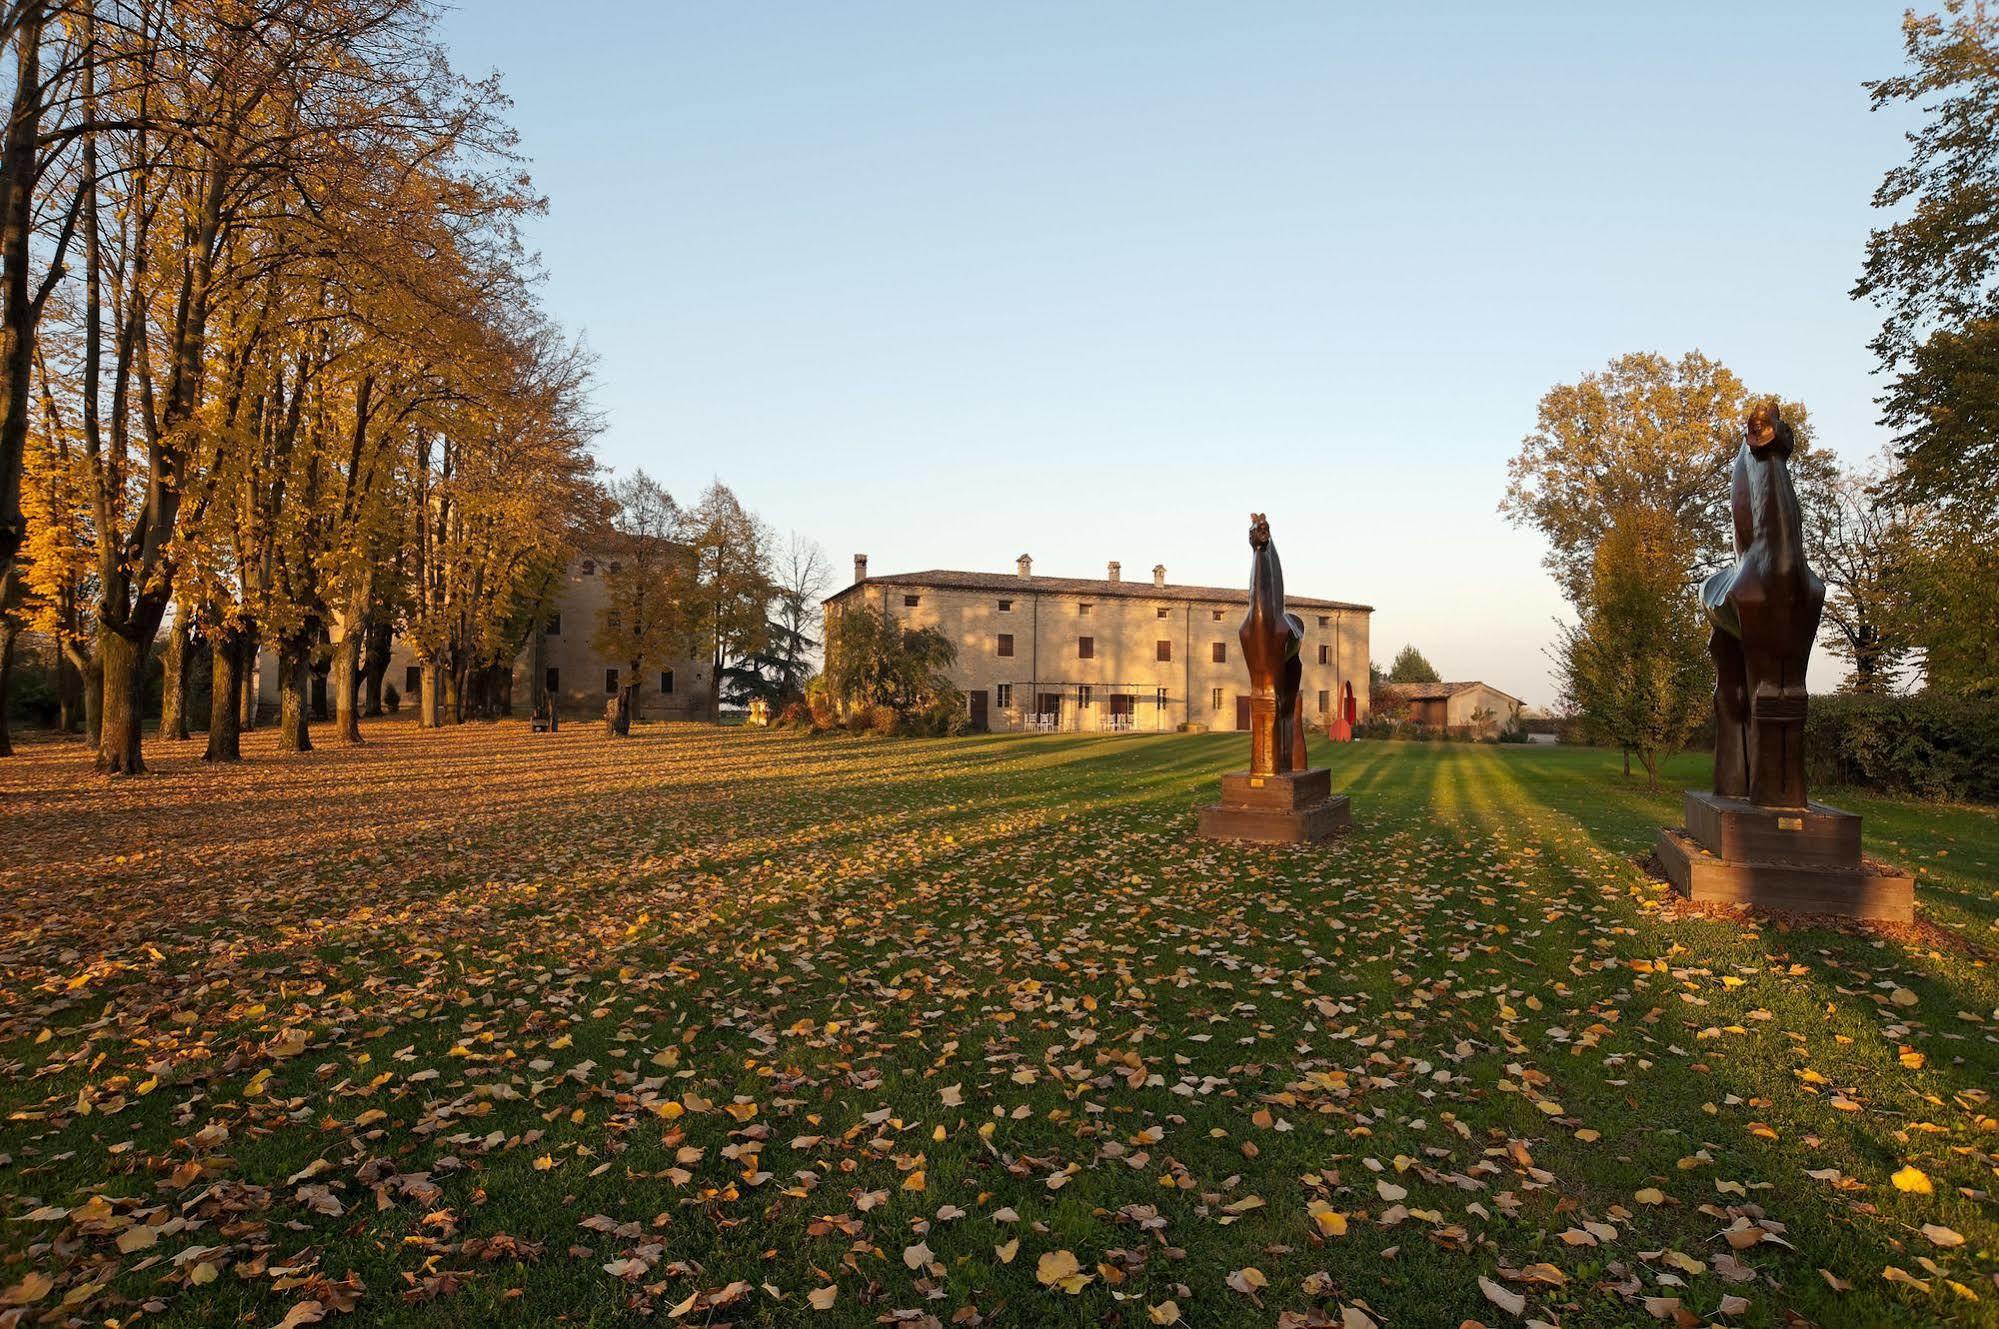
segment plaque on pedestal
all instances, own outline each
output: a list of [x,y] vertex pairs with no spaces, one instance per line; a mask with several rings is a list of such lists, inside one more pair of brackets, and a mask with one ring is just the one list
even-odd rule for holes
[[1684,829],[1661,830],[1655,849],[1665,873],[1680,893],[1695,901],[1906,923],[1914,918],[1914,882],[1909,874],[1862,857],[1859,816],[1815,802],[1795,811],[1760,807],[1743,800],[1687,790]]

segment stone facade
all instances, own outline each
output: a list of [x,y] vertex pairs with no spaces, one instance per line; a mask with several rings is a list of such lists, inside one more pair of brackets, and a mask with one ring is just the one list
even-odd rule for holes
[[[591,646],[607,599],[603,574],[609,564],[602,554],[577,557],[568,567],[540,643],[530,639],[514,661],[511,696],[512,713],[525,717],[532,705],[532,679],[537,669],[550,684],[562,717],[571,721],[600,718],[623,677],[625,664],[607,658]],[[647,671],[639,686],[633,718],[640,720],[709,719],[711,664],[689,658]],[[394,642],[385,682],[396,688],[406,709],[415,708],[420,689],[418,661],[400,635]],[[275,650],[259,651],[258,678],[260,706],[276,707],[278,696]]]
[[[1245,729],[1249,681],[1237,634],[1247,607],[1247,590],[1170,584],[1159,566],[1149,582],[1127,582],[1114,562],[1103,580],[1034,576],[1029,558],[1021,558],[1015,574],[936,571],[870,577],[864,556],[856,556],[855,582],[825,602],[829,620],[849,606],[865,603],[914,628],[937,627],[958,647],[953,680],[965,694],[972,720],[994,730],[1171,731],[1185,727]],[[1356,720],[1369,712],[1369,606],[1288,594],[1286,607],[1304,621],[1302,701],[1309,723],[1320,727],[1350,693]]]

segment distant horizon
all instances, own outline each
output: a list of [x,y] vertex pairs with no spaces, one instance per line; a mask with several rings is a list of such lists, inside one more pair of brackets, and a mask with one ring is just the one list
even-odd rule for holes
[[[606,0],[551,28],[520,0],[492,0],[450,14],[446,31],[464,73],[501,70],[548,215],[530,224],[552,313],[600,355],[601,462],[619,472],[641,466],[685,499],[720,477],[776,528],[815,538],[838,579],[855,551],[882,568],[1006,568],[1023,549],[1049,570],[1166,564],[1193,583],[1231,585],[1247,564],[1240,529],[1250,510],[1269,512],[1295,583],[1371,606],[1376,661],[1412,642],[1450,679],[1480,679],[1541,707],[1556,700],[1548,648],[1569,610],[1541,565],[1542,540],[1498,515],[1506,470],[1544,392],[1632,351],[1705,351],[1758,391],[1807,403],[1819,441],[1853,464],[1881,451],[1869,307],[1850,301],[1883,172],[1903,159],[1902,120],[1870,113],[1862,82],[1902,68],[1899,11],[1863,5],[1695,6],[1629,15],[1576,6],[1507,14],[1464,4],[1388,14],[1261,6],[1170,16],[1136,4],[939,11],[916,7],[688,9]],[[1820,648],[1811,682],[1830,690],[1841,667]],[[1742,51],[1785,53],[1749,70]]]

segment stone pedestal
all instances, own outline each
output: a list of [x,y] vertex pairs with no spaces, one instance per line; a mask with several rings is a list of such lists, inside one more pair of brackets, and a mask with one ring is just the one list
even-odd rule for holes
[[1278,843],[1310,843],[1329,839],[1352,824],[1348,797],[1331,794],[1329,769],[1321,768],[1267,775],[1236,773],[1222,776],[1222,801],[1199,809],[1199,833],[1206,837]]
[[1686,791],[1684,829],[1662,829],[1656,844],[1657,857],[1677,891],[1695,901],[1906,923],[1914,918],[1913,878],[1862,856],[1859,816],[1816,803],[1799,810],[1774,809],[1705,792]]

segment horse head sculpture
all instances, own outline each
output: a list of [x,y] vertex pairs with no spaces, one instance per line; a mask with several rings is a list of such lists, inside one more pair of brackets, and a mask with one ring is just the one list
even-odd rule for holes
[[1805,561],[1803,518],[1787,465],[1795,437],[1774,401],[1751,408],[1733,467],[1731,500],[1737,561],[1709,578],[1701,590],[1702,607],[1712,627],[1709,649],[1717,670],[1715,793],[1768,807],[1801,808],[1808,804],[1802,735],[1808,704],[1806,668],[1823,609],[1826,585]]
[[1253,552],[1248,611],[1238,632],[1251,682],[1251,773],[1262,776],[1306,768],[1305,742],[1299,696],[1303,665],[1300,652],[1304,634],[1302,619],[1285,611],[1282,569],[1265,514],[1252,514],[1249,541]]

